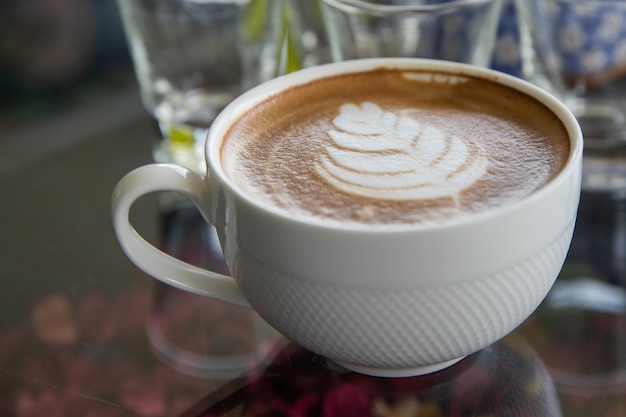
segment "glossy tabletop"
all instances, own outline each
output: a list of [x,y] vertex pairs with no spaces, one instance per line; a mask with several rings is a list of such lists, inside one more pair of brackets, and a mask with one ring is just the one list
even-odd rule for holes
[[[619,190],[584,192],[572,249],[559,280],[543,304],[527,321],[509,336],[444,371],[422,377],[393,379],[375,378],[349,373],[278,336],[255,313],[176,290],[147,276],[132,265],[117,246],[110,223],[109,200],[113,186],[122,175],[134,167],[150,162],[153,132],[132,86],[82,107],[72,108],[44,121],[11,132],[0,139],[0,216],[2,227],[0,249],[0,416],[397,416],[563,416],[626,417],[626,202]],[[192,207],[172,205],[169,196],[153,196],[141,200],[131,215],[135,227],[169,253],[196,264],[226,272],[213,234]]]

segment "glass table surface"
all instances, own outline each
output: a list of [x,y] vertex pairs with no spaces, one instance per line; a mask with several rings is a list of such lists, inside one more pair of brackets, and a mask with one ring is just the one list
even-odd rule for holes
[[[509,336],[441,372],[414,378],[384,379],[350,373],[282,338],[253,312],[183,292],[160,283],[138,270],[123,254],[114,237],[110,221],[110,194],[118,179],[133,168],[151,161],[152,129],[133,91],[90,108],[72,112],[47,124],[37,125],[0,139],[0,217],[2,221],[0,249],[0,416],[346,416],[563,416],[626,417],[626,202],[620,192],[583,192],[574,241],[560,278],[540,308]],[[194,264],[227,272],[213,233],[194,209],[162,195],[143,198],[132,211],[132,221],[142,234],[169,253]]]

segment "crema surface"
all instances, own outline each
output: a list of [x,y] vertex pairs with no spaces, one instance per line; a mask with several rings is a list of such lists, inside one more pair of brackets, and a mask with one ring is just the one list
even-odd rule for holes
[[227,132],[221,147],[221,160],[227,174],[246,194],[291,213],[317,217],[331,221],[377,224],[440,222],[453,217],[479,212],[519,201],[547,183],[563,168],[569,154],[569,140],[564,126],[552,112],[535,99],[494,82],[461,75],[414,71],[382,69],[369,72],[340,75],[293,87],[268,98],[240,117]]

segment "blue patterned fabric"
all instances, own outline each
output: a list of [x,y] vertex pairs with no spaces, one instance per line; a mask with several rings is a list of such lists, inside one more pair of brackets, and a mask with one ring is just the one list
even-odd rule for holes
[[519,47],[520,41],[520,36],[518,28],[516,9],[513,0],[507,0],[504,5],[498,31],[498,36],[495,47],[494,56],[492,64],[492,68],[512,75],[521,76],[521,56]]
[[[574,0],[553,0],[542,4],[542,6],[553,4],[546,11],[548,19],[547,24],[552,26],[554,33],[553,39],[555,51],[561,61],[562,71],[569,76],[586,76],[605,72],[621,67],[626,67],[626,1]],[[506,0],[501,19],[492,67],[498,70],[517,76],[521,75],[520,37],[514,0]],[[550,31],[549,27],[537,27],[537,22],[533,22],[537,31]],[[539,36],[535,31],[532,36]]]
[[609,1],[559,0],[557,10],[552,10],[557,38],[557,48],[562,60],[563,69],[566,74],[575,75],[589,75],[603,72],[622,65],[626,62],[626,1]]

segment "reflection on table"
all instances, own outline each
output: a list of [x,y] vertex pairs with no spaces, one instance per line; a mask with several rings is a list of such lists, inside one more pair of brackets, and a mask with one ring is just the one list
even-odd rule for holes
[[252,374],[228,384],[206,398],[206,404],[199,403],[195,408],[206,407],[203,411],[190,410],[185,415],[212,417],[236,410],[239,415],[251,417],[271,415],[278,416],[449,416],[475,415],[496,416],[560,416],[558,400],[549,375],[540,360],[522,337],[511,335],[445,370],[424,376],[405,378],[376,378],[343,370],[322,358],[286,341],[277,346],[276,352],[270,363],[258,375]]

